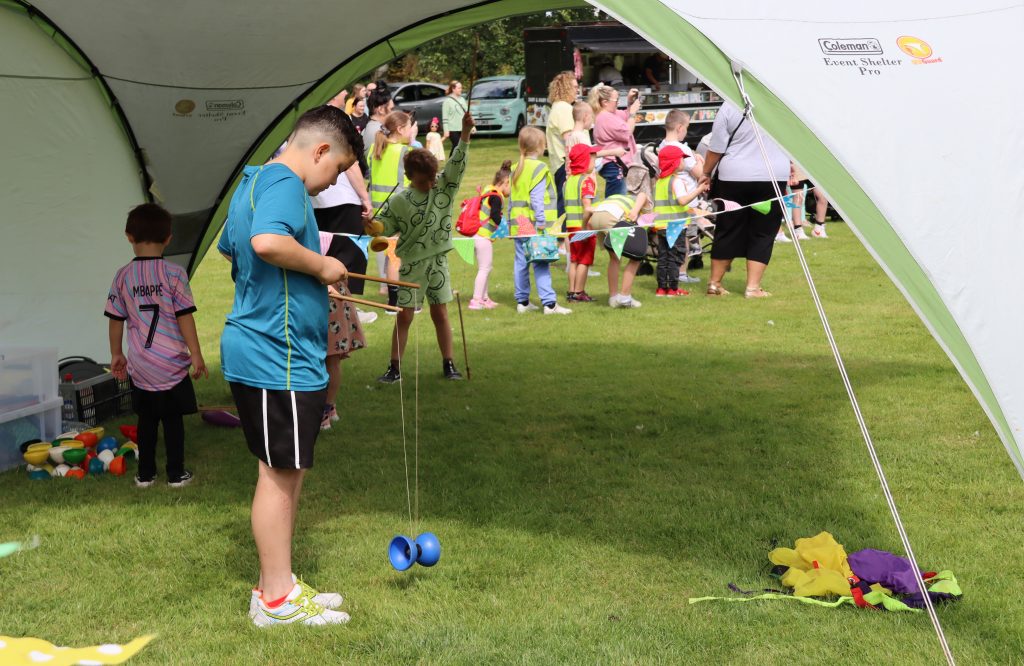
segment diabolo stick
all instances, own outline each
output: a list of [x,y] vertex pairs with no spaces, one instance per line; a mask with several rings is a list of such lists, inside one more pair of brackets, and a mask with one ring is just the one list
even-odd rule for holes
[[400,312],[401,308],[398,307],[380,303],[370,300],[364,299],[342,294],[329,294],[330,298],[337,300],[351,302],[356,304],[374,307],[394,312]]
[[460,328],[464,352],[464,363],[466,370],[466,374],[467,380],[471,380],[471,371],[468,359],[468,351],[466,339],[461,302],[461,297],[459,291],[453,291],[457,301],[460,324]]
[[392,285],[417,289],[421,286],[417,283],[408,282],[397,280],[393,280],[376,276],[365,275],[360,273],[348,272],[346,277],[350,278],[361,279],[366,281],[377,282]]

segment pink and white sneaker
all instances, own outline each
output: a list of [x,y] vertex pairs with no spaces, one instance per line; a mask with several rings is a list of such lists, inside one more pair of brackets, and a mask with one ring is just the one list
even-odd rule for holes
[[473,310],[482,310],[486,309],[485,301],[476,299],[471,299],[468,306],[468,309]]
[[490,299],[490,297],[484,297],[483,301],[484,308],[491,309],[497,308],[500,304]]

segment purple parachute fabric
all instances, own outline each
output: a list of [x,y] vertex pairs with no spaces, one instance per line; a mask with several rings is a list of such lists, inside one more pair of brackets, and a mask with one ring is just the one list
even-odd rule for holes
[[919,594],[919,588],[910,563],[907,559],[888,552],[872,549],[864,549],[848,555],[848,562],[853,572],[862,580],[872,583],[879,583],[897,594]]

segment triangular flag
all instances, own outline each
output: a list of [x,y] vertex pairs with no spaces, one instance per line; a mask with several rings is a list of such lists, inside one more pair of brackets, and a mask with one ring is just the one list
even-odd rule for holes
[[751,204],[751,208],[760,213],[766,215],[771,211],[772,200],[766,200]]
[[666,231],[666,239],[668,247],[673,247],[686,226],[686,222],[683,220],[678,220],[669,222]]
[[590,238],[594,236],[599,232],[591,230],[590,231],[574,232],[570,239],[570,243],[582,241]]
[[609,229],[609,236],[612,249],[616,256],[621,257],[622,250],[626,241],[629,236],[631,231],[631,227],[622,227],[618,228]]
[[357,245],[364,255],[364,257],[368,259],[368,248],[371,240],[371,236],[354,236],[350,239]]
[[783,201],[787,208],[792,209],[798,207],[794,203],[795,193],[791,193],[783,197]]
[[518,227],[518,236],[532,236],[537,234],[536,228],[528,218],[524,216],[520,216],[515,220]]
[[475,264],[474,242],[474,238],[454,238],[452,240],[455,249],[461,258],[467,263],[471,265]]
[[491,236],[492,240],[504,239],[509,237],[509,227],[507,219],[503,219]]

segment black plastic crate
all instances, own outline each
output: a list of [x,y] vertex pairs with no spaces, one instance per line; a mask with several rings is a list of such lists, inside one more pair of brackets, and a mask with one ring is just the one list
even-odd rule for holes
[[63,400],[62,417],[64,421],[78,421],[94,426],[118,415],[132,411],[131,387],[128,380],[118,380],[111,374],[107,373],[77,382],[63,382],[59,384],[59,394]]

